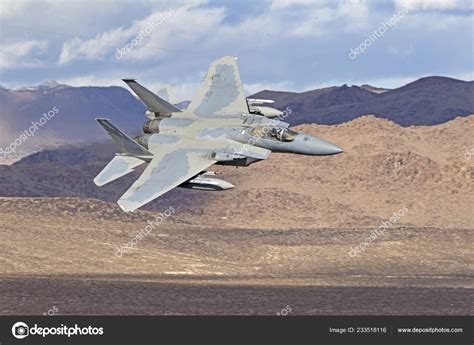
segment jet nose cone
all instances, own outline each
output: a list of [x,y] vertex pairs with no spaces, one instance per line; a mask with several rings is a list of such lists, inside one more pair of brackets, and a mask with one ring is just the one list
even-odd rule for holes
[[338,154],[344,152],[344,150],[338,146],[329,142],[320,139],[318,143],[315,146],[315,154],[324,155],[331,155]]
[[330,147],[328,148],[328,151],[332,152],[329,154],[334,154],[343,153],[344,151],[343,149],[338,146],[334,144],[329,143],[328,147],[329,145]]
[[317,137],[305,135],[303,133],[301,142],[308,154],[317,155],[332,155],[344,152],[344,150],[338,146],[334,144]]

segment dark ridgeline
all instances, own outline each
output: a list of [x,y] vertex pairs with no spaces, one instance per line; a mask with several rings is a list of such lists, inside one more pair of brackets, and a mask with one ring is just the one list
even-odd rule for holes
[[[292,114],[284,119],[293,125],[314,123],[331,125],[346,122],[363,115],[371,114],[388,119],[402,126],[421,125],[434,125],[443,123],[453,119],[458,116],[464,116],[474,113],[474,81],[469,82],[443,77],[425,77],[399,88],[386,91],[375,88],[368,85],[331,87],[299,93],[264,90],[249,97],[254,98],[273,99],[275,107],[281,109],[291,108]],[[367,91],[373,89],[375,92]]]
[[[60,111],[40,131],[47,133],[51,137],[60,142],[83,141],[96,140],[100,138],[108,138],[103,129],[97,125],[95,118],[100,117],[112,118],[117,126],[133,134],[140,132],[144,121],[145,106],[125,88],[113,86],[107,87],[71,87],[66,85],[56,84],[49,86],[42,84],[38,86],[13,90],[0,88],[0,123],[9,129],[13,137],[17,136],[19,132],[28,128],[32,121],[37,122],[46,113],[54,107]],[[6,145],[5,138],[0,138],[0,145]]]
[[[266,98],[276,100],[274,107],[283,110],[290,106],[292,114],[284,119],[292,125],[307,123],[326,124],[339,124],[367,114],[389,119],[402,126],[419,125],[433,125],[446,122],[458,116],[464,116],[474,113],[474,83],[443,77],[425,77],[396,89],[389,90],[381,89],[369,85],[355,86],[337,86],[307,91],[300,93],[264,90],[248,97],[255,98]],[[97,117],[111,118],[118,127],[131,134],[138,134],[144,121],[145,106],[127,90],[121,87],[72,87],[49,81],[37,87],[12,90],[0,88],[0,124],[9,130],[0,137],[0,145],[7,145],[21,131],[29,127],[32,121],[38,121],[42,114],[56,106],[60,112],[41,130],[57,142],[67,142],[88,141],[109,138],[93,119]],[[190,102],[184,101],[178,104],[180,108],[185,108]],[[7,139],[10,132],[12,137]]]

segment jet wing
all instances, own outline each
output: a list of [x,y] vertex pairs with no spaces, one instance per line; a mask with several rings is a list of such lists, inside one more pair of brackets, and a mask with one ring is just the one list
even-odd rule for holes
[[196,117],[221,117],[231,113],[248,113],[249,111],[246,98],[243,89],[236,60],[233,56],[226,56],[215,61],[211,64],[204,80],[196,96],[187,109]]
[[156,154],[142,174],[135,182],[121,197],[118,201],[119,206],[125,211],[132,211],[151,201],[181,184],[216,162],[208,156],[208,152],[183,148],[178,148],[175,144],[168,148],[163,148],[163,150]]

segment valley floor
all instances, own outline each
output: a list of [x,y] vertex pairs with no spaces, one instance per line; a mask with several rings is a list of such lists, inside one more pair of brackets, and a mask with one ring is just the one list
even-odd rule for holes
[[156,278],[151,281],[140,278],[129,277],[125,280],[109,277],[58,277],[44,278],[30,277],[0,278],[0,304],[2,315],[41,315],[45,313],[60,315],[211,315],[293,315],[461,315],[472,314],[473,289],[459,288],[409,287],[302,286],[274,285],[270,281],[263,285],[245,285],[202,282],[198,279],[183,279],[182,281],[168,282]]
[[[266,229],[236,228],[215,228],[182,223],[177,219],[165,220],[146,234],[143,231],[154,214],[146,211],[125,214],[102,202],[77,199],[78,206],[67,210],[62,199],[39,198],[5,200],[0,214],[0,315],[23,314],[40,315],[52,310],[61,315],[74,314],[252,314],[275,315],[283,310],[291,310],[292,315],[315,314],[472,314],[474,283],[472,247],[474,230],[409,227],[389,228],[355,256],[351,250],[370,238],[371,228]],[[30,210],[27,217],[23,210]],[[54,205],[62,205],[61,211]]]

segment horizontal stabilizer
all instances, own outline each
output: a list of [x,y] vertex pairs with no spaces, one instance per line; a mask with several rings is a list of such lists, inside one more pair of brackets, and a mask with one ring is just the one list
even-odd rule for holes
[[142,101],[147,107],[149,111],[157,113],[162,116],[168,116],[176,112],[181,112],[181,110],[177,108],[172,104],[166,101],[146,88],[144,87],[133,79],[122,79],[133,91]]
[[94,182],[97,186],[102,186],[123,176],[135,170],[134,168],[146,162],[145,161],[135,157],[118,155],[111,160],[99,174],[95,177]]
[[126,134],[113,125],[108,119],[98,118],[96,120],[107,132],[112,138],[120,147],[122,153],[130,154],[137,156],[146,156],[150,157],[154,155]]

